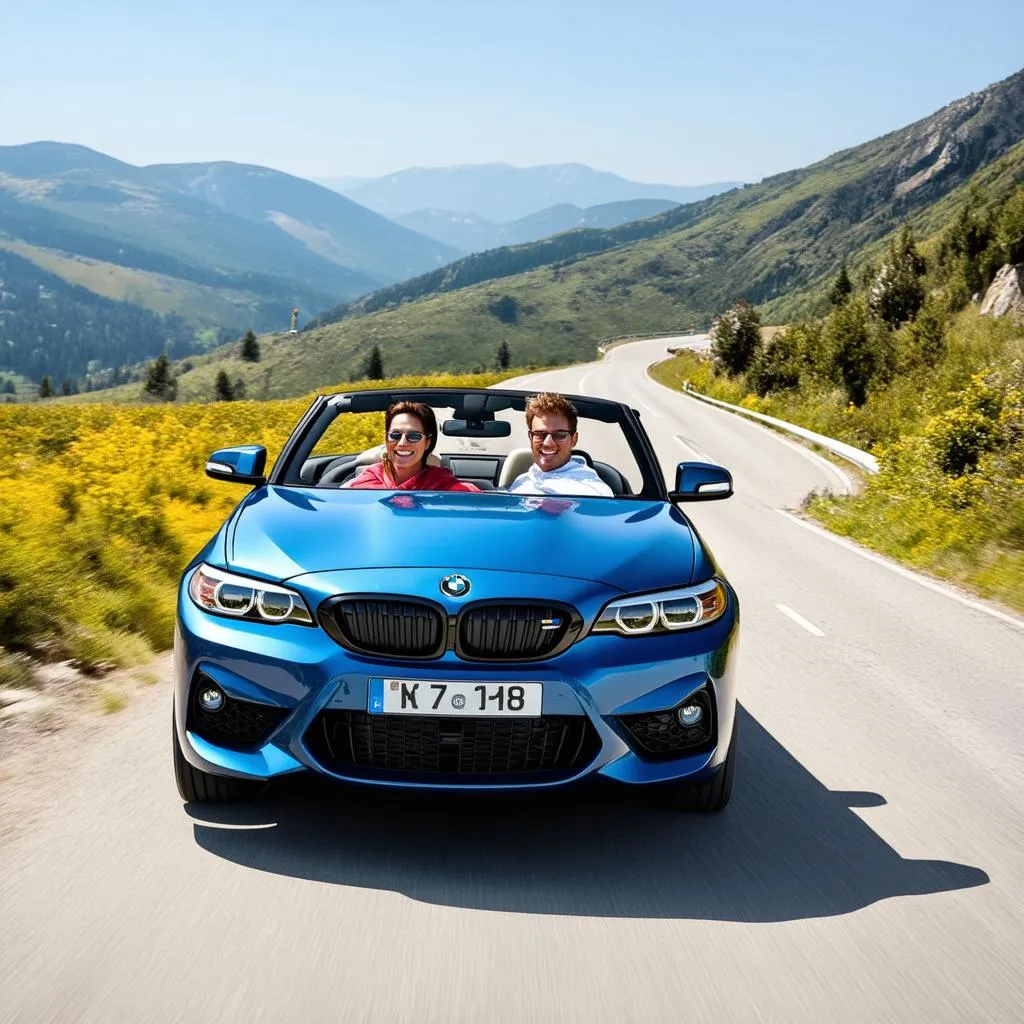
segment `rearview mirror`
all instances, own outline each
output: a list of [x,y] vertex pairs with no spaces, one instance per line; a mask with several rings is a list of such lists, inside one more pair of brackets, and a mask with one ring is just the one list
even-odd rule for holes
[[500,438],[511,436],[511,423],[505,420],[471,420],[455,418],[444,420],[442,427],[442,432],[445,436],[456,437]]
[[252,445],[244,445],[219,450],[211,454],[205,465],[206,475],[214,479],[256,486],[260,486],[266,482],[264,474],[267,453],[265,447]]
[[669,493],[669,499],[674,502],[678,501],[682,502],[714,500],[721,500],[729,497],[733,494],[732,477],[728,470],[716,465],[707,463],[684,462],[677,465],[675,489]]

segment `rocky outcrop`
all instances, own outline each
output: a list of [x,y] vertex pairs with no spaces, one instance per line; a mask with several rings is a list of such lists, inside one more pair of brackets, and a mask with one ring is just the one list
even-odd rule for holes
[[1000,269],[985,295],[980,308],[980,314],[997,318],[1010,315],[1024,322],[1024,264],[1015,265],[1007,264]]

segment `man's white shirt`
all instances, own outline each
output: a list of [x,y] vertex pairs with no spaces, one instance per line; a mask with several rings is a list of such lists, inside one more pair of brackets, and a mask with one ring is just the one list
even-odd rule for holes
[[574,455],[568,462],[552,471],[543,471],[535,462],[528,471],[516,478],[508,489],[510,493],[573,495],[613,496],[613,491],[587,463],[583,457]]

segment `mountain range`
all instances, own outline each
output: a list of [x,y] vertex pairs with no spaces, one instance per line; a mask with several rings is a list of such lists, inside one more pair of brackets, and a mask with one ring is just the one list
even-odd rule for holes
[[608,203],[583,209],[571,203],[562,203],[504,224],[488,221],[470,212],[456,212],[434,209],[422,210],[394,217],[397,222],[413,230],[471,253],[530,242],[576,228],[601,228],[612,227],[654,216],[677,205],[673,200],[639,199]]
[[319,179],[321,184],[333,188],[370,209],[394,219],[428,209],[469,213],[491,223],[506,224],[562,203],[583,208],[639,199],[669,200],[676,204],[690,203],[738,186],[740,181],[687,186],[640,183],[575,162],[522,168],[500,163],[433,168],[415,167],[367,180],[349,178]]
[[[258,331],[286,327],[292,307],[300,308],[300,323],[331,306],[448,264],[468,251],[537,238],[582,224],[612,224],[666,209],[674,200],[634,200],[587,209],[566,204],[543,210],[542,198],[519,222],[505,225],[476,220],[467,229],[444,215],[409,217],[404,225],[318,184],[265,167],[224,162],[135,166],[85,147],[54,142],[0,147],[0,370],[38,381],[42,375],[71,380],[103,368],[135,363],[165,350],[179,359],[252,328]],[[578,177],[585,195],[591,177],[625,181],[583,168]]]
[[537,242],[477,254],[345,304],[295,338],[268,339],[261,367],[240,367],[231,351],[213,353],[179,379],[181,397],[209,398],[218,367],[259,382],[263,393],[273,396],[304,393],[324,383],[358,377],[372,346],[379,348],[387,374],[488,366],[501,342],[508,343],[514,366],[592,359],[599,341],[620,334],[680,330],[703,325],[739,297],[759,305],[768,324],[822,311],[827,286],[844,260],[854,273],[872,261],[904,222],[925,240],[948,224],[970,202],[985,204],[999,200],[1024,179],[1024,73],[1020,73],[956,101],[914,124],[807,166],[621,227],[571,231]]
[[324,187],[268,168],[224,163],[137,167],[81,146],[42,142],[0,149],[0,368],[29,376],[78,377],[92,369],[151,357],[165,348],[179,356],[251,327],[258,330],[287,325],[291,308],[299,306],[304,318],[330,304],[451,261],[463,252],[403,227]]

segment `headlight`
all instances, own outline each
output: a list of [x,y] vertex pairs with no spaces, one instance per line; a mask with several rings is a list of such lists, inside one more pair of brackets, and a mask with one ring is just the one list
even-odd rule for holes
[[614,633],[625,636],[633,636],[674,632],[705,625],[721,617],[727,606],[727,592],[721,581],[714,578],[697,586],[616,599],[605,606],[591,630],[592,633]]
[[191,577],[188,588],[191,598],[200,608],[216,614],[265,622],[285,622],[313,625],[312,618],[301,595],[286,587],[241,576],[204,564],[197,568]]

